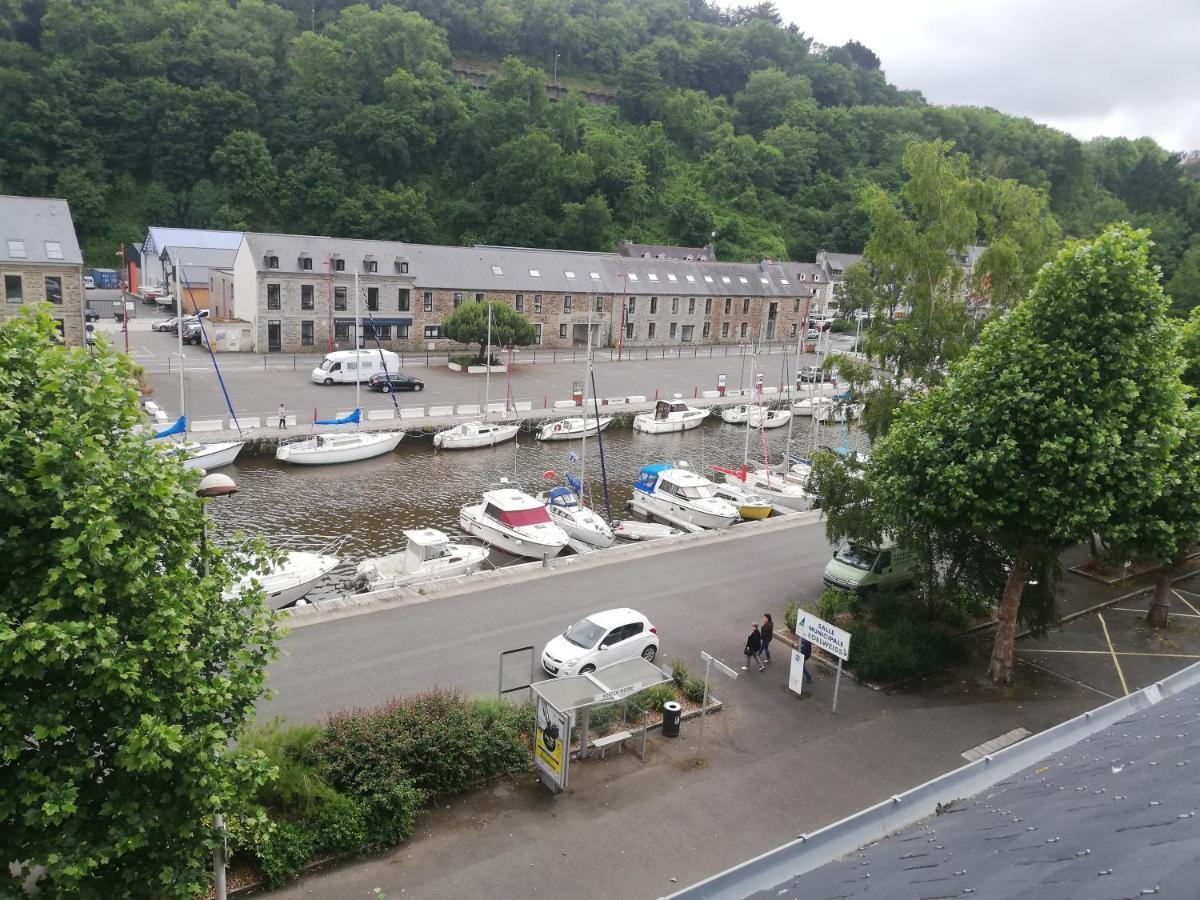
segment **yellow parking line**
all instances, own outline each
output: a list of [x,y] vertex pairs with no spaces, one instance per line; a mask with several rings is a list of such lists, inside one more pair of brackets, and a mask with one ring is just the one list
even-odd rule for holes
[[1177,590],[1171,590],[1179,600],[1189,607],[1192,611],[1198,615],[1200,615],[1200,610],[1190,602]]
[[1103,630],[1104,635],[1125,695],[1129,695],[1129,690],[1114,647],[1108,632],[1106,624],[1101,613],[1096,613]]

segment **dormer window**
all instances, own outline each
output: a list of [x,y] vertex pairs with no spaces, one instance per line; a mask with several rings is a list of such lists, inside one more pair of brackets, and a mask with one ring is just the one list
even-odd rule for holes
[[28,258],[23,240],[11,240],[10,238],[7,242],[9,256],[14,259],[23,259]]
[[279,269],[279,259],[277,255],[267,255],[266,260],[267,268],[272,269]]
[[369,273],[378,273],[378,263],[374,256],[370,255],[366,255],[364,258],[364,270]]
[[53,241],[45,241],[46,254],[48,259],[60,260],[64,259],[61,242]]
[[301,254],[298,258],[299,267],[303,271],[311,271],[313,267],[312,257],[307,254]]
[[409,274],[409,264],[407,260],[401,257],[397,257],[395,260],[395,267],[400,274]]
[[333,265],[334,270],[340,272],[345,271],[345,260],[340,258],[333,259],[334,267]]

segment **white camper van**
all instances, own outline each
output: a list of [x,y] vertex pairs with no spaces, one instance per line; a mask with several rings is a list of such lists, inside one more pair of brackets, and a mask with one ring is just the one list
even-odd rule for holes
[[311,378],[314,383],[328,385],[338,382],[342,383],[365,382],[374,374],[384,372],[397,373],[401,367],[398,355],[391,351],[376,349],[356,351],[352,350],[331,352],[325,356],[320,366],[312,370]]

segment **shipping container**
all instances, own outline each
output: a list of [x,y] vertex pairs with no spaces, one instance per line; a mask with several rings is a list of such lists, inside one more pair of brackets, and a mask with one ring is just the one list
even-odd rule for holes
[[118,270],[93,268],[91,272],[97,288],[106,289],[116,289],[120,287],[120,276]]

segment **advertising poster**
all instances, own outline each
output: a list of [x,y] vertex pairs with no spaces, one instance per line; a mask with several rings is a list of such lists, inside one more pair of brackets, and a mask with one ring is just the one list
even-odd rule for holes
[[802,695],[803,691],[803,676],[804,658],[798,649],[793,649],[791,653],[791,664],[789,672],[789,688],[798,695]]
[[565,787],[565,761],[570,739],[570,724],[568,715],[557,711],[547,702],[539,696],[537,700],[537,713],[535,733],[535,763],[560,789]]

